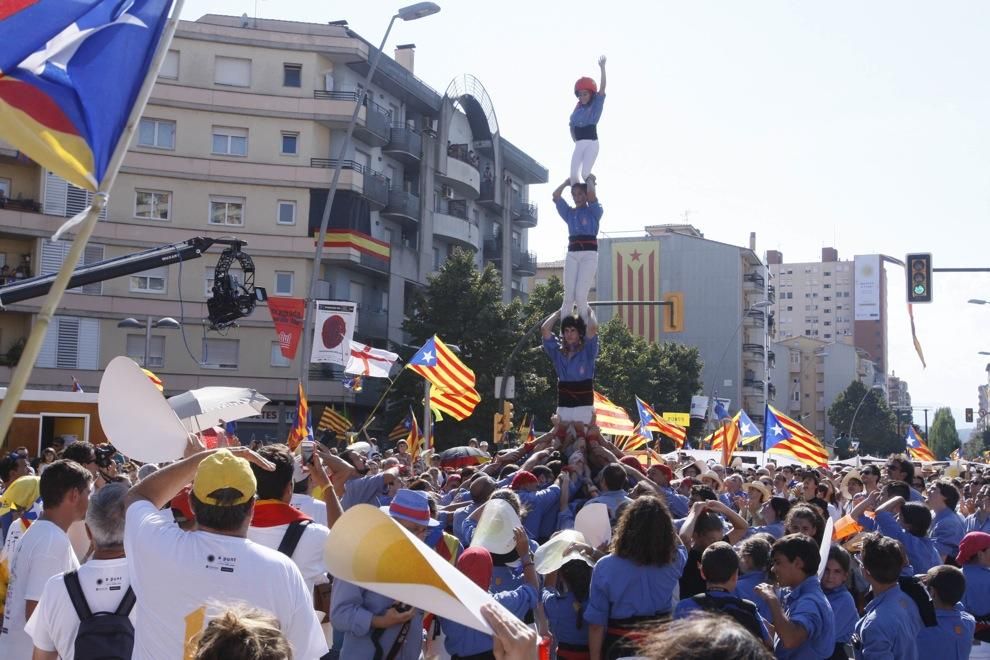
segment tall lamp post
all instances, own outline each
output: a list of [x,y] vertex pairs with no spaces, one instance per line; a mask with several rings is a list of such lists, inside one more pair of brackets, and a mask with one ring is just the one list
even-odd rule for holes
[[149,368],[150,350],[152,336],[151,332],[152,328],[181,329],[180,323],[173,318],[169,317],[164,317],[154,321],[152,316],[148,316],[144,322],[140,321],[132,317],[125,318],[117,323],[117,327],[129,329],[145,329],[145,334],[144,351],[142,367]]
[[313,306],[316,297],[325,240],[333,202],[341,174],[344,160],[351,143],[353,134],[360,111],[394,22],[398,18],[408,22],[440,12],[440,7],[432,2],[420,2],[399,9],[391,18],[379,48],[374,54],[367,74],[357,96],[353,112],[340,148],[322,216],[315,253],[308,298],[307,297],[304,317],[299,379],[305,390],[309,386],[309,363],[312,347],[313,325],[315,316]]
[[860,409],[867,398],[871,395],[874,390],[880,390],[884,389],[879,385],[875,384],[869,388],[860,401],[855,410],[850,425],[848,435],[850,439],[854,438],[853,431],[856,418]]

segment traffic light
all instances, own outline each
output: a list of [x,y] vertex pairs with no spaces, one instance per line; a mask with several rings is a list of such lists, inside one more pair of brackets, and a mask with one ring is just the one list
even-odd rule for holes
[[968,424],[969,423],[973,422],[973,408],[966,408],[965,411],[965,420]]
[[501,413],[498,412],[494,413],[493,434],[493,442],[498,443],[501,439],[503,431],[503,425],[502,421],[503,417]]
[[503,433],[511,431],[513,426],[513,420],[514,404],[510,401],[506,400],[503,402],[502,419],[502,427],[501,432]]
[[676,292],[664,294],[663,301],[671,303],[662,311],[662,329],[664,333],[672,333],[683,332],[684,328],[684,310],[683,303],[684,297],[683,293]]
[[930,253],[920,253],[918,254],[907,254],[906,259],[907,283],[907,303],[932,303],[932,266]]

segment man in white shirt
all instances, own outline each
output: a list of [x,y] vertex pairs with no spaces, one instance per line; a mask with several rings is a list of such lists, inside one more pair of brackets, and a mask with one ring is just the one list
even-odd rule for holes
[[28,660],[32,657],[33,642],[24,629],[40,600],[45,585],[52,576],[77,569],[79,565],[66,532],[71,524],[85,517],[93,482],[90,472],[73,461],[63,459],[51,463],[40,479],[40,492],[45,512],[25,532],[14,548],[10,566],[10,579],[7,589],[2,629],[0,627],[0,658],[7,660]]
[[[279,550],[291,558],[302,574],[311,594],[316,584],[328,583],[327,571],[323,558],[323,548],[330,531],[328,527],[314,521],[302,511],[291,506],[294,465],[293,455],[285,444],[274,444],[261,448],[257,453],[275,466],[274,472],[266,470],[254,465],[250,466],[257,481],[257,498],[251,524],[247,534],[248,539],[272,549]],[[333,488],[324,488],[325,507],[334,523],[341,513],[340,505]],[[316,453],[308,469],[318,485],[325,485],[330,482]],[[297,526],[302,526],[293,548],[291,542]]]
[[[123,544],[125,515],[124,501],[129,488],[123,483],[112,483],[99,490],[91,498],[85,520],[85,524],[96,548],[93,557],[76,571],[82,592],[91,612],[115,612],[130,588],[130,582]],[[80,620],[70,598],[63,573],[48,579],[37,606],[24,631],[32,638],[34,646],[33,660],[73,660],[76,638],[80,625]],[[133,625],[135,613],[132,608],[129,617]]]
[[[312,597],[297,566],[286,556],[246,539],[255,504],[256,480],[248,461],[270,471],[275,466],[245,447],[205,451],[193,435],[185,458],[156,472],[135,485],[128,494],[124,544],[128,556],[131,585],[137,598],[134,660],[192,657],[190,651],[206,623],[230,603],[246,603],[275,615],[297,658],[318,659],[329,652],[313,607]],[[189,498],[197,523],[196,531],[183,532],[161,508],[189,482],[193,483]]]

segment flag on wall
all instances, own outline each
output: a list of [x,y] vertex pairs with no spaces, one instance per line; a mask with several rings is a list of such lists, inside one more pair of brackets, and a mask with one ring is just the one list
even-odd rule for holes
[[[659,241],[641,241],[623,242],[617,241],[612,244],[613,270],[612,274],[613,288],[613,300],[624,301],[644,300],[649,301],[659,300]],[[661,307],[656,305],[625,305],[617,307],[617,313],[633,335],[640,337],[651,343],[659,341],[661,325],[660,320]]]

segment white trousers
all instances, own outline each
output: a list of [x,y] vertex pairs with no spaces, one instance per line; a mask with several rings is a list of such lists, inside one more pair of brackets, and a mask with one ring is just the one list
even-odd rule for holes
[[599,153],[599,140],[593,140],[585,139],[576,141],[572,157],[570,172],[570,182],[572,185],[576,183],[582,183],[591,172]]
[[593,406],[579,406],[575,407],[557,407],[557,414],[561,423],[566,423],[579,422],[587,425],[591,424],[594,410]]
[[598,262],[598,251],[569,251],[566,256],[564,268],[564,283],[563,304],[561,310],[561,320],[574,313],[573,308],[576,304],[578,315],[583,317],[587,315],[589,291],[595,282]]

